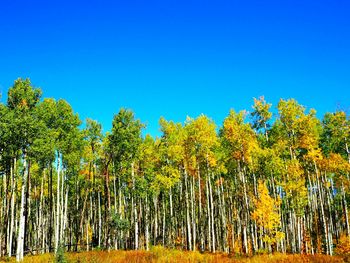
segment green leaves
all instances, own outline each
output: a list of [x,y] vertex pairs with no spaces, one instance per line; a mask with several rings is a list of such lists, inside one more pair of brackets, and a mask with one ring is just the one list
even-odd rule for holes
[[253,121],[252,127],[258,131],[262,129],[264,129],[265,137],[268,142],[268,129],[270,126],[269,122],[272,116],[272,114],[270,111],[272,104],[266,102],[264,96],[260,96],[259,99],[254,98],[254,103],[253,107],[254,111],[251,114]]
[[9,109],[18,111],[22,112],[26,112],[29,111],[35,107],[39,101],[42,93],[40,89],[33,88],[29,79],[24,80],[20,78],[15,81],[14,86],[9,89],[8,93],[8,97],[7,104],[9,108]]
[[3,125],[6,125],[8,133],[7,138],[14,146],[14,151],[20,151],[18,150],[28,151],[31,145],[35,139],[39,130],[39,126],[37,123],[35,116],[35,109],[40,99],[41,91],[32,87],[29,79],[23,80],[18,78],[8,92],[8,98],[7,103],[8,113],[4,119]]
[[249,123],[244,122],[246,114],[245,110],[237,113],[233,110],[231,110],[229,115],[224,121],[223,127],[221,131],[221,134],[224,140],[224,144],[228,147],[231,157],[237,160],[248,163],[251,162],[251,155],[254,150],[257,146],[257,139],[254,132],[251,127]]
[[327,154],[331,152],[342,154],[344,157],[349,158],[349,148],[348,144],[350,140],[350,120],[349,115],[348,117],[344,111],[338,111],[334,113],[326,113],[324,117],[322,122],[323,126],[322,139],[322,146]]
[[124,161],[130,161],[134,160],[137,156],[138,152],[138,148],[142,141],[141,136],[141,129],[145,126],[138,120],[136,120],[132,111],[124,109],[121,109],[117,115],[115,115],[112,124],[112,133],[108,136],[109,146],[109,150],[112,156],[113,160],[117,163]]

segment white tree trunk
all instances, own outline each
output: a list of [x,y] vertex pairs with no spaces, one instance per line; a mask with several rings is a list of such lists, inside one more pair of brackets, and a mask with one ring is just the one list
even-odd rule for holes
[[186,213],[187,223],[188,243],[189,247],[187,248],[190,250],[192,250],[192,244],[191,229],[191,225],[190,212],[188,196],[188,182],[187,177],[188,179],[187,173],[185,170],[185,190],[186,208]]
[[[136,195],[135,197],[135,201],[133,206],[134,212],[134,224],[135,230],[134,228],[135,234],[135,250],[138,250],[139,246],[138,241],[139,241],[138,224],[137,204]],[[135,182],[134,167],[134,163],[132,163],[131,166],[132,179],[133,185],[133,195],[135,195]]]
[[14,161],[14,168],[11,167],[11,215],[9,231],[9,238],[8,249],[7,253],[10,258],[12,256],[13,230],[14,226],[14,222],[15,218],[14,219],[15,205],[15,192],[14,190],[16,186],[16,181],[14,180],[14,176],[16,169],[16,158]]
[[60,156],[58,153],[57,162],[57,191],[56,210],[56,214],[55,233],[55,252],[56,254],[59,244],[60,220]]
[[24,245],[25,225],[25,215],[26,189],[28,174],[28,169],[27,164],[26,155],[24,154],[23,166],[24,168],[22,184],[21,191],[21,196],[20,215],[20,219],[18,236],[17,241],[17,246],[16,261],[22,261],[23,259],[24,249]]
[[148,252],[149,248],[149,208],[148,201],[148,197],[146,194],[145,206],[146,204],[145,211],[146,209],[145,222],[145,235],[146,249]]
[[215,238],[214,221],[214,213],[213,200],[213,196],[211,182],[210,177],[208,181],[209,186],[210,202],[211,222],[212,240],[212,252],[215,252],[216,248]]

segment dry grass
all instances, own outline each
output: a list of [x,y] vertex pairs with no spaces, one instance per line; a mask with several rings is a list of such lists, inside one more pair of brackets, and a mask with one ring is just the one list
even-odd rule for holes
[[[65,255],[67,262],[92,263],[113,263],[117,262],[140,263],[149,263],[159,262],[163,263],[167,262],[184,262],[191,263],[200,262],[225,263],[244,262],[248,263],[263,262],[320,262],[344,262],[343,258],[339,257],[332,257],[324,255],[290,255],[284,254],[262,255],[250,257],[236,257],[225,254],[214,254],[184,251],[167,249],[160,247],[154,247],[149,251],[112,251],[108,252],[104,251],[97,251],[74,253],[66,253]],[[53,254],[46,254],[42,255],[25,257],[23,263],[39,263],[56,262]],[[1,262],[7,261],[10,262],[15,262],[15,258],[9,259],[0,259]]]

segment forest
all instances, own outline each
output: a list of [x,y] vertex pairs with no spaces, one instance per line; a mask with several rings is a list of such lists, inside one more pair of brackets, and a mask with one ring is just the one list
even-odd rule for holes
[[308,109],[293,99],[281,99],[275,107],[260,97],[252,100],[252,108],[240,111],[231,110],[219,127],[211,118],[203,114],[195,118],[185,117],[183,124],[160,118],[160,137],[153,137],[143,133],[145,126],[129,109],[121,109],[113,117],[111,130],[104,133],[100,122],[90,119],[80,120],[79,116],[64,99],[43,98],[41,89],[33,87],[29,79],[17,79],[9,89],[6,103],[0,103],[0,257],[13,256],[20,262],[25,255],[75,251],[110,250],[149,250],[156,246],[179,250],[242,255],[252,255],[260,253],[323,254],[332,255],[350,252],[349,198],[350,194],[350,117],[344,110],[325,113],[321,120],[314,109]]

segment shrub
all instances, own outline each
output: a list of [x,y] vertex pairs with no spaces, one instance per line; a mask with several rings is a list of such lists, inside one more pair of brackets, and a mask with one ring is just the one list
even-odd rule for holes
[[56,253],[55,258],[55,262],[58,263],[68,263],[67,259],[65,258],[64,251],[64,247],[60,245],[57,250]]
[[339,255],[346,255],[350,256],[350,241],[348,236],[342,235],[340,238],[338,243],[335,249],[335,253]]

